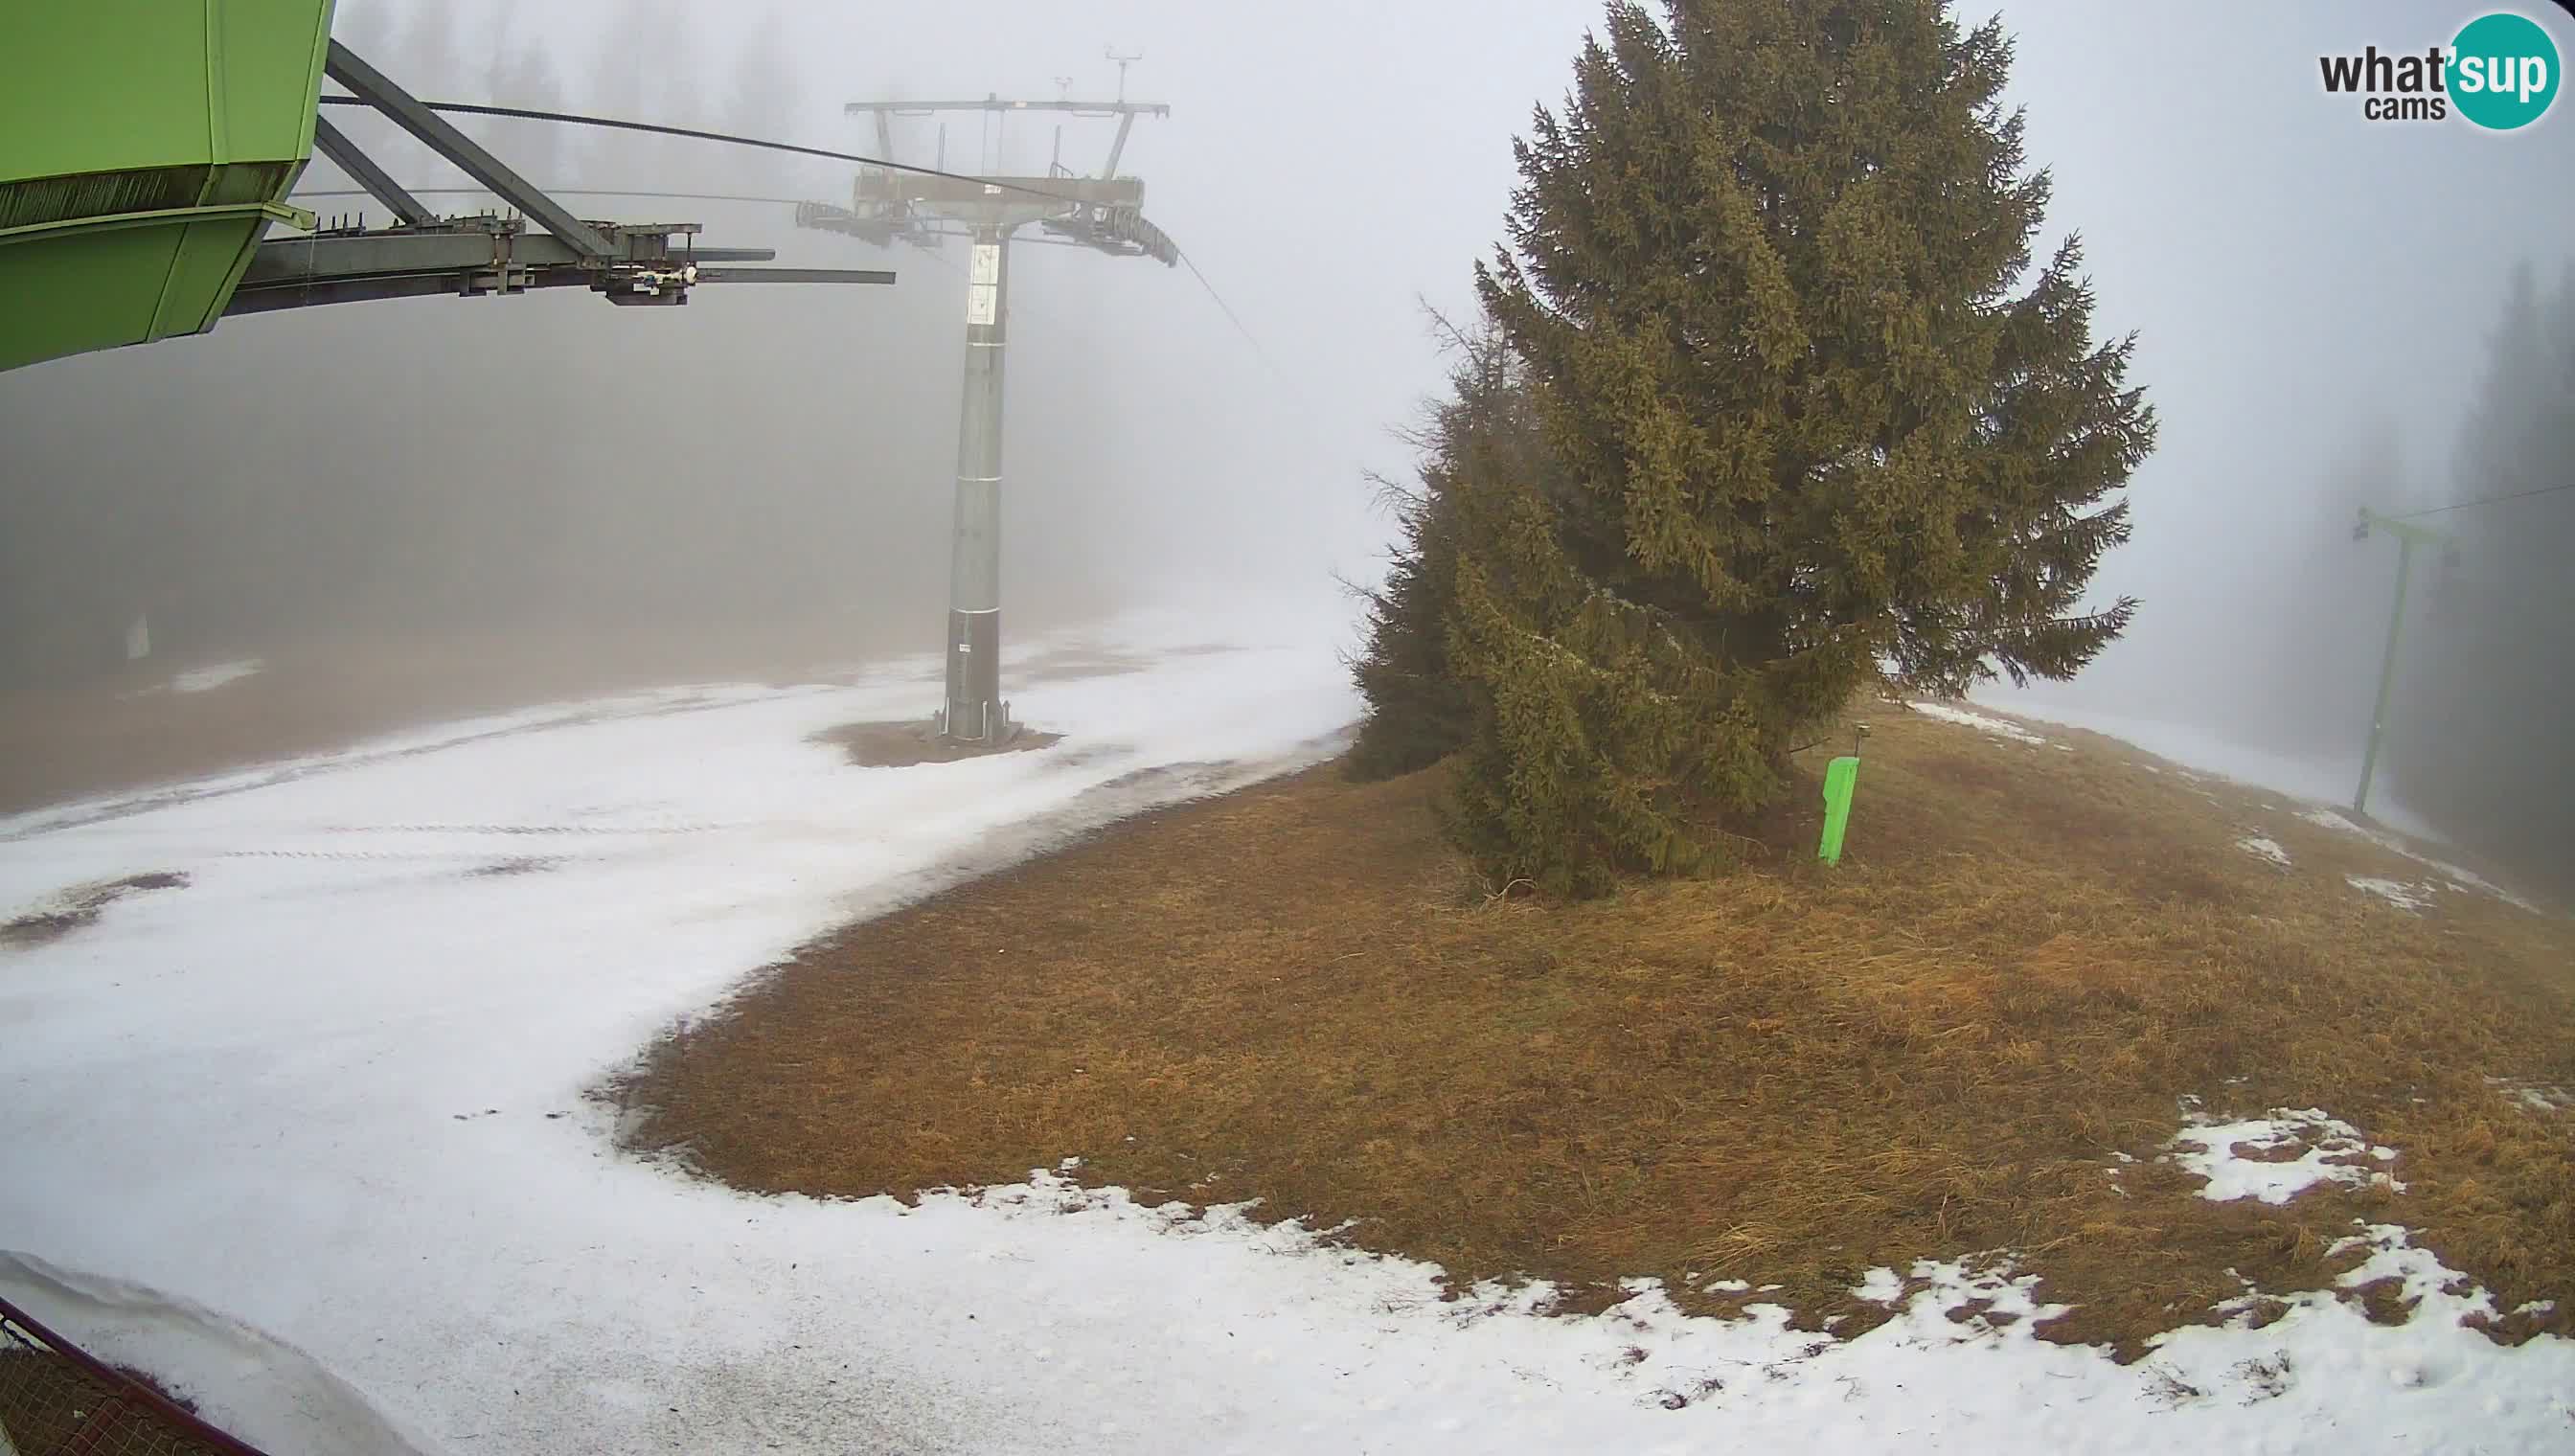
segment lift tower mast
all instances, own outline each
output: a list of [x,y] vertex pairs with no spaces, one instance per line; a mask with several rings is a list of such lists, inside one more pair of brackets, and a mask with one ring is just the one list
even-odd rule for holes
[[[1000,691],[1000,520],[1004,378],[1011,245],[1032,224],[1040,233],[1020,241],[1084,247],[1116,256],[1142,256],[1175,267],[1180,253],[1169,237],[1142,216],[1144,182],[1116,171],[1137,116],[1168,117],[1168,105],[1127,101],[1121,92],[1116,101],[1015,101],[991,95],[979,101],[853,101],[845,112],[873,116],[879,155],[894,159],[894,118],[981,112],[996,132],[1011,116],[1038,113],[1118,119],[1118,129],[1100,176],[1077,175],[1062,164],[1062,127],[1056,132],[1056,158],[1045,175],[941,175],[868,168],[857,175],[850,208],[811,203],[799,205],[798,225],[853,235],[885,247],[898,240],[933,249],[945,238],[963,237],[970,245],[966,308],[967,344],[959,438],[942,734],[960,742],[998,742],[1017,730]],[[998,170],[998,156],[978,164]]]

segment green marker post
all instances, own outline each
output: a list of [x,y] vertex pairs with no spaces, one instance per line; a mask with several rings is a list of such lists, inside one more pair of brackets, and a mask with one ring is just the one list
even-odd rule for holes
[[1866,726],[1857,726],[1853,754],[1834,758],[1828,763],[1823,782],[1825,813],[1818,855],[1822,862],[1837,866],[1842,850],[1860,759],[1857,753],[1859,742],[1867,733]]

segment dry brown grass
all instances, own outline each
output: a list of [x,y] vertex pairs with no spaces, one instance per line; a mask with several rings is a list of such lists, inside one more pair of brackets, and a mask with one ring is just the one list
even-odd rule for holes
[[[58,1452],[87,1456],[216,1456],[215,1448],[182,1435],[144,1405],[116,1392],[77,1363],[52,1351],[14,1344],[0,1345],[0,1431],[22,1456],[52,1456]],[[197,1404],[141,1371],[119,1366],[119,1371],[194,1416]]]
[[[1623,1276],[1661,1275],[1686,1308],[1731,1308],[1704,1284],[1739,1277],[1846,1334],[1883,1315],[1848,1292],[1866,1269],[2007,1250],[2072,1311],[2045,1332],[2125,1350],[2243,1290],[2322,1288],[2352,1261],[2324,1253],[2359,1218],[2404,1223],[2509,1308],[2554,1297],[2557,1311],[2502,1332],[2575,1331],[2575,1116],[2517,1105],[2489,1077],[2575,1085],[2575,929],[2477,894],[2446,892],[2419,918],[2348,887],[2344,874],[2427,875],[2367,840],[2306,823],[2266,794],[2162,772],[2110,740],[2048,729],[2078,751],[2006,743],[1879,705],[1843,867],[1811,863],[1816,812],[1804,788],[1729,874],[1570,905],[1492,896],[1440,846],[1428,810],[1438,773],[1354,786],[1327,769],[1128,823],[1086,844],[821,940],[719,1018],[662,1046],[626,1090],[647,1147],[681,1148],[710,1174],[746,1188],[854,1196],[1015,1181],[1078,1154],[1085,1179],[1202,1204],[1243,1201],[1445,1267],[1454,1282],[1537,1275],[1594,1291]],[[2208,1202],[2191,1176],[2157,1159],[2189,1094],[2221,1113],[2319,1105],[2396,1149],[2408,1192],[2317,1190],[2282,1208]],[[2250,831],[2283,843],[2295,865],[2282,870],[2235,846]]]

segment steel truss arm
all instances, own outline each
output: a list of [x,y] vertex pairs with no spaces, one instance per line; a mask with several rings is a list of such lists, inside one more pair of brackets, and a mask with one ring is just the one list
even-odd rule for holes
[[[405,298],[451,296],[489,291],[461,289],[455,276],[445,273],[300,282],[296,284],[240,289],[225,314],[230,317],[349,302],[373,302]],[[723,268],[698,268],[697,283],[826,283],[891,284],[896,277],[892,272],[869,270]],[[512,291],[587,286],[591,281],[579,273],[558,269],[536,270]]]
[[616,251],[598,231],[571,215],[558,202],[523,179],[454,126],[335,39],[328,44],[325,73],[510,205],[519,209],[573,249],[592,260],[609,261]]
[[763,248],[672,249],[666,224],[633,234],[613,227],[606,238],[619,254],[620,267],[604,271],[554,236],[527,233],[519,222],[492,218],[462,218],[420,229],[335,232],[262,243],[235,293],[229,313],[252,313],[331,303],[450,294],[514,293],[533,288],[585,286],[620,304],[679,304],[692,284],[707,282],[783,282],[891,284],[896,276],[889,271],[743,268],[730,265],[774,259],[774,250]]
[[403,224],[417,228],[437,222],[437,216],[419,202],[327,119],[317,113],[315,120],[315,142],[320,151],[370,195],[390,208]]
[[746,268],[733,265],[775,258],[772,249],[695,248],[695,223],[632,224],[583,221],[344,45],[333,39],[326,52],[324,72],[352,94],[320,100],[374,108],[525,218],[435,215],[326,118],[315,118],[315,146],[372,196],[393,210],[401,226],[391,229],[336,227],[260,244],[245,270],[226,313],[246,314],[341,302],[439,295],[510,294],[541,288],[583,286],[619,305],[678,306],[698,282],[892,284],[892,271]]

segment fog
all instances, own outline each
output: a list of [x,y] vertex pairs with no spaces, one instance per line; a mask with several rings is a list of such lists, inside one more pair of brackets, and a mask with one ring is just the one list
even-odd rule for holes
[[[255,650],[296,633],[732,624],[862,651],[932,648],[941,629],[963,331],[961,259],[797,231],[785,205],[581,197],[583,215],[704,221],[707,244],[777,246],[782,264],[896,268],[895,287],[703,288],[685,310],[615,310],[586,294],[352,305],[231,320],[209,337],[52,363],[0,377],[7,673],[24,682],[107,660],[135,608],[149,604],[173,645]],[[1308,4],[1287,12],[1146,0],[1100,6],[660,3],[434,4],[347,0],[336,33],[423,97],[566,107],[868,151],[875,139],[840,107],[855,97],[1101,94],[1119,85],[1105,47],[1144,52],[1126,84],[1174,115],[1139,121],[1122,169],[1147,180],[1147,211],[1205,271],[1254,338],[1247,341],[1188,271],[1054,247],[1015,251],[1004,530],[1006,622],[1017,631],[1146,603],[1200,608],[1373,574],[1387,535],[1363,476],[1405,467],[1397,434],[1442,375],[1419,305],[1466,311],[1469,267],[1500,235],[1514,133],[1563,91],[1592,0]],[[2575,252],[2575,120],[2564,105],[2525,133],[2369,121],[2318,85],[2319,52],[2422,50],[2474,13],[2392,3],[2072,5],[2006,4],[2031,157],[2055,172],[2051,226],[2084,234],[2102,328],[2141,334],[2134,374],[2162,414],[2161,448],[2133,479],[2136,538],[2104,566],[2098,594],[2142,599],[2132,633],[2055,700],[2172,721],[2323,760],[2357,755],[2393,583],[2393,543],[2349,539],[2355,507],[2412,510],[2487,495],[2460,451],[2519,264],[2550,286]],[[692,143],[466,121],[540,184],[846,200],[850,167]],[[970,115],[949,120],[948,161],[1042,172],[1054,131],[1033,121],[993,138]],[[457,184],[424,150],[338,113],[406,183]],[[2463,542],[2464,577],[2502,570],[2475,542],[2513,533],[2496,506]],[[1096,171],[1110,126],[1070,123],[1065,162]],[[2445,703],[2473,714],[2484,675],[2449,673]],[[2457,729],[2416,712],[2413,750]],[[927,161],[935,138],[915,125],[906,159]],[[2552,10],[2545,21],[2574,56],[2575,27]],[[307,189],[347,185],[317,159]]]
[[[169,633],[256,638],[307,623],[567,622],[901,620],[923,649],[942,633],[963,333],[962,249],[937,255],[795,230],[790,207],[583,197],[583,215],[704,221],[706,243],[777,246],[782,264],[896,268],[895,287],[702,288],[682,310],[616,310],[585,294],[351,305],[232,320],[205,338],[55,363],[0,379],[0,428],[12,442],[9,537],[35,560],[9,582],[14,619],[66,621],[93,655],[112,649],[140,600],[163,606]],[[1463,300],[1469,260],[1490,240],[1509,179],[1508,138],[1531,100],[1561,72],[1587,16],[1579,6],[1477,12],[1522,53],[1513,68],[1461,67],[1426,96],[1419,60],[1437,37],[1352,6],[1278,27],[1171,3],[1091,12],[1009,5],[982,18],[824,4],[729,8],[722,22],[672,4],[526,6],[347,3],[334,30],[421,96],[576,108],[868,151],[875,138],[840,106],[863,95],[1022,95],[1115,92],[1107,45],[1144,52],[1129,91],[1174,105],[1170,120],[1140,120],[1121,169],[1146,179],[1148,215],[1176,237],[1259,339],[1248,343],[1188,271],[1066,248],[1016,247],[1005,469],[1006,620],[1020,629],[1144,602],[1219,600],[1370,573],[1381,533],[1361,473],[1402,460],[1388,433],[1436,378],[1415,295]],[[474,131],[540,184],[847,200],[853,168],[696,143],[468,120]],[[344,109],[337,117],[407,183],[461,183],[420,146]],[[1031,125],[1003,139],[1002,165],[1043,172],[1054,137]],[[1079,120],[1067,128],[1066,162],[1096,171],[1112,128]],[[950,161],[974,165],[977,117],[950,120]],[[937,139],[916,126],[905,159],[929,162]],[[307,190],[349,185],[317,159]]]

